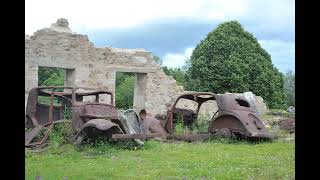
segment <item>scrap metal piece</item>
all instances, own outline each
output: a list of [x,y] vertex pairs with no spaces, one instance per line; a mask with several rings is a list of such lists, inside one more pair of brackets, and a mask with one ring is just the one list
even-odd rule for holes
[[118,115],[119,117],[119,119],[123,125],[123,126],[125,133],[129,134],[133,134],[142,133],[143,131],[142,129],[140,120],[138,116],[133,109],[129,109],[122,112],[121,110]]
[[34,128],[30,131],[25,133],[25,146],[28,146],[30,143],[38,134],[43,128],[44,127],[38,126]]
[[[48,128],[44,128],[44,126],[40,127],[41,128],[35,136],[29,140],[27,141],[31,141],[28,143],[28,142],[26,143],[25,141],[25,147],[32,147],[34,148],[38,146],[43,144],[48,139],[49,135],[50,131],[51,132],[54,125],[52,122]],[[35,138],[39,133],[42,129],[45,129],[46,131],[43,136],[40,140],[36,142],[30,143],[34,138],[35,140]]]
[[[34,127],[31,131],[25,132],[25,147],[30,149],[41,148],[45,147],[46,146],[45,142],[46,142],[49,136],[49,135],[53,128],[55,124],[59,123],[68,122],[64,120],[57,120],[57,121],[45,124],[46,125],[38,126]],[[39,135],[42,130],[45,130],[45,132],[39,140],[35,142],[33,142]]]

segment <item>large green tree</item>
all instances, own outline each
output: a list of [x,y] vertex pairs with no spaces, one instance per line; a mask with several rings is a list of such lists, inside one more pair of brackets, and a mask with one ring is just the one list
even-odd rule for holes
[[257,40],[253,35],[242,28],[241,24],[236,21],[230,21],[219,25],[216,29],[209,33],[206,38],[199,43],[194,50],[188,63],[187,62],[188,68],[186,76],[186,84],[185,88],[189,90],[202,91],[209,91],[219,93],[231,92],[240,93],[247,91],[251,91],[264,98],[269,108],[283,108],[284,97],[283,86],[284,85],[283,74],[281,73],[273,66],[270,55],[260,46]]

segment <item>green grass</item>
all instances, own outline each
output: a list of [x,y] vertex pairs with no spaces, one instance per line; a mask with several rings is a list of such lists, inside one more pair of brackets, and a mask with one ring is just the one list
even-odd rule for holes
[[35,175],[40,175],[46,180],[57,180],[67,176],[67,180],[76,179],[177,179],[283,179],[294,179],[295,173],[295,144],[277,141],[273,142],[266,142],[258,144],[252,144],[245,142],[233,142],[214,140],[213,141],[204,143],[169,143],[153,141],[148,141],[142,149],[131,150],[118,146],[114,146],[102,144],[94,146],[90,145],[78,148],[70,144],[66,144],[59,147],[50,148],[49,150],[38,154],[27,152],[26,155],[25,174],[26,179],[35,179]]

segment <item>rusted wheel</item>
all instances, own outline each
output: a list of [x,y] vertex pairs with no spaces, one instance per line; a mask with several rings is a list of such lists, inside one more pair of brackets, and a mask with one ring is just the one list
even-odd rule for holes
[[217,136],[224,138],[231,138],[232,136],[232,132],[227,128],[221,128],[223,129],[218,129],[216,133]]
[[82,141],[84,140],[84,136],[82,135],[80,135],[76,137],[74,144],[78,146],[81,145]]

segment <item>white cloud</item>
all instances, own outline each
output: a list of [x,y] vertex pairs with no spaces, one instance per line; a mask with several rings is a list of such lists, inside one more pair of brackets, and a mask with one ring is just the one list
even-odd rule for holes
[[190,47],[187,47],[183,53],[168,53],[164,55],[163,60],[163,65],[167,66],[168,67],[180,68],[184,65],[186,60],[190,58],[191,55],[194,48]]
[[139,25],[147,21],[164,18],[176,18],[181,17],[206,19],[210,20],[223,19],[232,16],[243,16],[247,10],[248,2],[247,0],[230,1],[230,0],[223,1],[203,0],[190,0],[186,1],[182,0],[151,0],[137,0],[133,1],[129,0],[92,0],[88,1],[80,0],[57,0],[53,1],[45,0],[26,0],[25,13],[26,13],[25,20],[25,30],[27,34],[30,34],[41,28],[48,27],[59,18],[63,17],[69,19],[70,27],[74,30],[90,30],[106,28],[113,28],[118,27],[122,28]]
[[260,26],[263,26],[268,29],[274,31],[282,31],[285,29],[290,28],[294,28],[295,20],[295,1],[293,0],[283,0],[279,1],[279,0],[257,1],[255,1],[251,0],[249,4],[249,8],[248,13],[246,17],[247,20],[252,23],[255,22],[255,24],[260,24]]
[[59,18],[63,17],[68,19],[71,27],[74,31],[85,30],[93,30],[107,28],[115,28],[117,27],[124,28],[141,24],[147,21],[151,21],[163,18],[177,18],[181,17],[212,21],[217,20],[223,21],[233,19],[239,19],[243,17],[257,21],[263,21],[276,24],[276,27],[286,24],[286,20],[294,21],[294,1],[289,0],[275,1],[233,0],[173,0],[134,0],[66,0],[25,0],[25,30],[28,35],[39,29],[49,26]]

